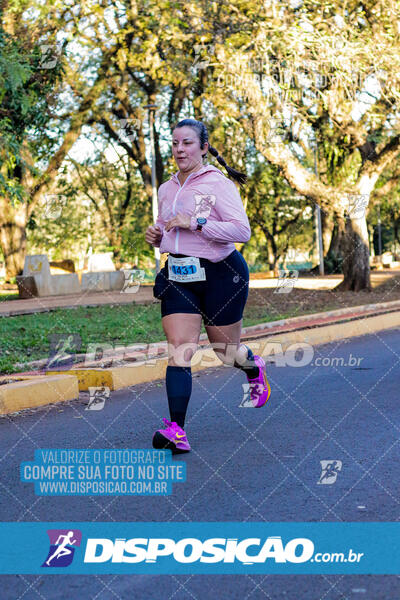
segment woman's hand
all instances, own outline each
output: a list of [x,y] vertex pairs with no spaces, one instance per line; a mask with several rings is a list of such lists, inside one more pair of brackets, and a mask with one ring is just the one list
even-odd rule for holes
[[179,228],[189,229],[191,224],[191,219],[190,215],[185,214],[181,213],[179,213],[176,215],[166,223],[165,227],[165,231],[168,231],[175,227],[181,227]]
[[162,233],[161,230],[158,225],[154,225],[156,226],[149,226],[145,234],[145,240],[149,243],[153,245],[160,242],[162,237]]

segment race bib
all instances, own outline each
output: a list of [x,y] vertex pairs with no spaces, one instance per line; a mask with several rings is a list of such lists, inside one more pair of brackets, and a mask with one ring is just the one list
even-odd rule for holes
[[169,280],[180,282],[187,282],[204,281],[206,280],[205,269],[200,266],[200,261],[198,257],[187,257],[179,258],[169,255],[168,258]]

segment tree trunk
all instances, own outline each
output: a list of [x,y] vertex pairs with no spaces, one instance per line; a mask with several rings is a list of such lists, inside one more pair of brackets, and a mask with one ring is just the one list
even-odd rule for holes
[[121,268],[121,236],[119,228],[117,229],[111,217],[108,232],[108,242],[112,249],[113,253],[113,260],[115,265],[118,270]]
[[397,218],[393,215],[392,214],[393,219],[394,237],[396,242],[400,243],[400,234],[399,236],[400,227],[399,229],[400,220],[396,219]]
[[322,238],[323,244],[323,254],[325,257],[328,253],[332,240],[334,229],[334,224],[332,215],[328,215],[326,211],[321,211]]
[[26,251],[26,231],[25,224],[21,223],[15,223],[10,220],[7,222],[0,223],[0,244],[5,263],[5,279],[7,283],[14,277],[21,274],[23,270]]
[[112,247],[113,247],[113,257],[115,265],[118,270],[120,269],[122,264],[121,257],[121,243],[122,245],[121,236],[119,235],[115,235],[117,236],[114,236]]
[[275,256],[270,243],[267,244],[268,252],[268,262],[269,270],[272,271],[275,269],[276,261],[276,256]]
[[264,230],[264,234],[266,237],[267,241],[268,263],[270,271],[273,271],[275,276],[278,276],[278,260],[279,258],[277,254],[277,247],[274,239],[272,235],[268,235]]
[[[369,248],[368,232],[365,215],[361,218],[355,219],[347,218],[344,227],[342,242],[343,270],[344,280],[336,289],[342,291],[350,291],[371,290],[370,277]],[[343,221],[339,227],[343,230]]]
[[327,254],[334,254],[337,256],[339,255],[341,246],[342,246],[341,241],[344,231],[344,227],[343,230],[339,228],[337,224],[335,224],[333,229],[329,248]]

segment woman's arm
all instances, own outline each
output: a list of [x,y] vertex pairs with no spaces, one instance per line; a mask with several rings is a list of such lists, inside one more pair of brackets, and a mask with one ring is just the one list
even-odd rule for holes
[[[215,209],[222,220],[207,219],[207,223],[202,228],[201,235],[206,239],[223,242],[247,242],[251,236],[251,228],[238,191],[234,183],[229,180],[222,183],[218,188],[216,198]],[[197,226],[196,214],[191,219],[190,230],[195,231]]]

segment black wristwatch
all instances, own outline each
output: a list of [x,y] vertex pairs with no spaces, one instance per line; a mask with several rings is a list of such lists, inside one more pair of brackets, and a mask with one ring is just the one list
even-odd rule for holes
[[207,223],[207,219],[203,217],[199,217],[198,219],[197,217],[197,226],[196,231],[201,231],[203,226]]

